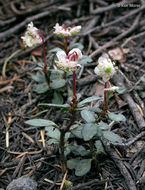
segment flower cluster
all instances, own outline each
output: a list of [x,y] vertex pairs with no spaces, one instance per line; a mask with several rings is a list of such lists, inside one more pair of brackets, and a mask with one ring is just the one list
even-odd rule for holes
[[117,67],[115,67],[115,63],[113,62],[108,58],[104,57],[100,57],[98,60],[98,64],[99,63],[97,67],[96,66],[94,72],[98,75],[102,77],[104,82],[106,82],[111,78],[112,78],[115,73],[116,73]]
[[81,26],[70,27],[66,27],[64,24],[60,26],[57,22],[54,28],[55,29],[54,34],[61,37],[66,37],[73,36],[80,32],[81,28]]
[[32,22],[28,24],[27,29],[24,36],[21,37],[21,38],[23,41],[24,46],[27,47],[35,47],[37,45],[42,43],[42,39],[40,35],[39,29],[37,29],[37,28],[33,26],[33,22]]
[[57,52],[56,57],[57,55],[58,61],[55,61],[56,65],[62,70],[66,72],[72,72],[76,70],[78,66],[82,66],[81,65],[77,63],[81,60],[82,56],[81,50],[77,48],[75,48],[71,50],[68,54],[67,56],[66,53],[62,50]]

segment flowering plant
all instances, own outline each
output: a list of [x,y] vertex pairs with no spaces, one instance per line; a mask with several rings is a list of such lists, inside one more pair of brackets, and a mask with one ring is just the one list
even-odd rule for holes
[[[45,127],[46,134],[49,138],[48,143],[49,145],[54,144],[58,144],[59,149],[60,153],[61,167],[64,172],[68,169],[75,169],[75,175],[80,176],[85,175],[91,168],[91,163],[97,162],[97,156],[101,153],[105,153],[102,143],[102,139],[105,138],[111,142],[122,142],[121,137],[110,130],[110,126],[103,121],[107,119],[112,120],[116,122],[125,121],[125,117],[121,114],[117,114],[108,112],[108,94],[112,91],[118,90],[118,87],[111,87],[109,80],[116,74],[117,67],[116,67],[114,62],[111,61],[111,59],[101,56],[98,60],[98,66],[95,68],[94,73],[102,77],[104,83],[104,98],[96,96],[89,97],[80,101],[81,97],[76,93],[76,76],[77,68],[81,67],[82,63],[85,64],[90,61],[90,58],[82,54],[81,48],[75,47],[70,48],[69,41],[68,37],[72,37],[75,33],[75,35],[80,31],[81,27],[79,26],[71,28],[64,25],[60,26],[59,24],[56,24],[54,34],[60,37],[64,37],[60,44],[62,49],[58,48],[55,48],[49,51],[54,54],[54,60],[52,64],[55,68],[55,69],[51,69],[51,65],[48,67],[46,67],[46,57],[44,58],[45,62],[44,67],[45,65],[45,73],[48,77],[47,72],[51,75],[49,79],[56,77],[56,73],[64,75],[64,79],[61,79],[65,81],[68,73],[73,73],[72,80],[72,96],[64,105],[62,100],[61,103],[56,102],[44,103],[39,104],[39,106],[56,108],[60,108],[61,110],[62,123],[57,124],[50,120],[44,119],[32,119],[25,122],[27,124],[37,127]],[[97,101],[102,101],[102,107],[96,106],[88,106],[88,104],[96,102]],[[65,159],[70,156],[71,152],[76,158]],[[68,116],[63,117],[63,113],[68,113]],[[40,34],[37,30],[34,28],[35,33]],[[79,144],[80,139],[84,146]],[[56,81],[61,83],[59,78]],[[63,96],[59,95],[58,99]],[[52,78],[53,71],[55,73]],[[57,88],[53,88],[50,86],[53,90]],[[29,32],[25,35],[28,36]],[[30,29],[32,27],[29,25]],[[41,35],[40,38],[43,39]]]

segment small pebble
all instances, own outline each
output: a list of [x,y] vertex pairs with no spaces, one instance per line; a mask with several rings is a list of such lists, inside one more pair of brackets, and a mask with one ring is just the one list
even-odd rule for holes
[[26,175],[24,176],[23,176],[19,178],[14,180],[7,186],[6,190],[37,190],[37,182],[36,182],[28,176]]

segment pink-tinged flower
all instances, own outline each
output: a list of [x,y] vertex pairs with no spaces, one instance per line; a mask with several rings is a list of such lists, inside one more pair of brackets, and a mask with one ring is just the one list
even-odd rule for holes
[[21,37],[21,38],[23,41],[24,46],[27,47],[34,47],[42,43],[42,39],[40,35],[39,29],[37,29],[37,28],[33,26],[33,22],[32,22],[28,24],[27,29],[24,35],[24,36]]
[[115,63],[113,62],[108,58],[104,57],[100,57],[98,60],[98,64],[99,63],[97,67],[96,66],[94,71],[95,73],[96,74],[102,77],[104,82],[106,82],[111,78],[112,78],[115,73],[116,73],[117,67],[115,67]]
[[80,50],[77,48],[75,48],[71,50],[68,54],[67,56],[66,53],[62,50],[58,51],[56,55],[58,59],[58,61],[55,61],[56,65],[62,70],[66,72],[72,72],[76,70],[78,66],[81,67],[81,65],[77,63],[81,60],[82,56],[82,54]]
[[73,36],[80,32],[81,28],[81,26],[70,27],[66,27],[64,24],[60,26],[57,22],[54,28],[55,29],[54,34],[55,34],[61,37],[66,37]]

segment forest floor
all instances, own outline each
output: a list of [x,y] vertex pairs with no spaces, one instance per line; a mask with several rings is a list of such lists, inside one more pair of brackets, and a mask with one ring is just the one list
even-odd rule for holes
[[[39,112],[44,110],[37,104],[51,102],[52,95],[47,92],[40,94],[36,93],[33,89],[36,82],[32,79],[32,75],[37,74],[38,71],[34,70],[38,62],[43,62],[42,50],[41,46],[27,49],[18,53],[5,64],[5,60],[22,47],[21,36],[24,34],[27,24],[32,21],[41,31],[45,39],[46,50],[48,59],[48,51],[57,46],[57,38],[53,34],[53,28],[56,23],[65,24],[69,26],[82,25],[82,30],[71,42],[71,44],[78,42],[84,45],[83,54],[91,57],[93,61],[84,66],[83,70],[78,70],[77,87],[77,93],[81,94],[83,99],[95,95],[102,95],[102,86],[101,79],[95,76],[94,69],[97,64],[97,60],[102,53],[108,53],[114,60],[119,69],[115,77],[111,80],[111,84],[122,87],[126,89],[125,93],[121,94],[115,93],[110,101],[109,110],[119,113],[123,113],[127,119],[125,122],[112,123],[111,130],[120,136],[123,140],[124,144],[112,145],[104,144],[106,154],[100,154],[98,157],[99,166],[98,170],[92,168],[88,174],[82,177],[75,176],[74,171],[68,171],[67,176],[67,180],[71,181],[74,185],[69,190],[127,190],[145,190],[145,107],[144,105],[145,99],[145,0],[123,1],[103,0],[41,0],[20,0],[4,1],[0,0],[0,68],[1,72],[0,77],[0,188],[5,189],[12,180],[27,174],[37,181],[39,190],[60,189],[64,174],[58,166],[60,160],[57,146],[51,146],[47,145],[48,138],[44,133],[43,128],[36,128],[26,125],[24,122],[36,116]],[[42,113],[39,117],[54,120],[57,122],[61,119],[61,111],[50,108],[47,112]],[[42,144],[42,137],[46,140]]]

